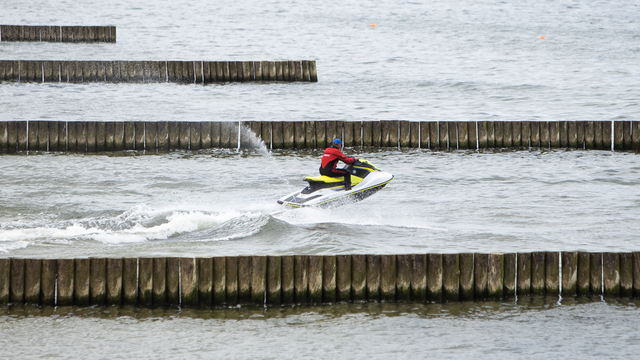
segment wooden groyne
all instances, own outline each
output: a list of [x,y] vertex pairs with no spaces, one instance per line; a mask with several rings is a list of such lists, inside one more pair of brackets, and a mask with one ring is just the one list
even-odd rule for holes
[[67,305],[85,306],[97,305],[181,306],[206,308],[241,305],[252,306],[268,306],[362,302],[402,302],[431,303],[495,299],[510,299],[533,295],[564,296],[599,296],[640,298],[640,252],[606,253],[572,252],[527,252],[521,253],[487,253],[376,255],[317,255],[155,258],[0,259],[0,304]]
[[237,82],[282,81],[280,82],[317,82],[317,72],[315,60],[251,61],[68,61],[46,60],[0,60],[0,82],[73,83],[93,83],[97,82],[120,83],[164,83],[203,84]]
[[27,41],[32,42],[99,42],[116,43],[116,26],[53,26],[47,25],[41,26],[19,25],[0,25],[0,42],[23,42]]
[[156,151],[185,150],[196,150],[214,148],[227,148],[231,149],[255,147],[255,139],[262,140],[269,149],[324,149],[335,138],[341,138],[346,147],[358,146],[380,148],[416,148],[438,150],[488,149],[495,148],[519,149],[538,148],[548,149],[559,148],[640,151],[640,121],[572,121],[542,122],[470,122],[348,121],[257,122],[75,122],[53,121],[0,121],[0,153],[11,153],[29,151],[94,152],[132,150]]

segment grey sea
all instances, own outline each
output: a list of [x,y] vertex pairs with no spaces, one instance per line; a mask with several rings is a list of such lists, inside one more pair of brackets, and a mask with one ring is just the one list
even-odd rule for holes
[[[0,42],[0,60],[317,60],[319,83],[245,83],[232,85],[12,83],[0,84],[0,120],[121,121],[262,121],[344,120],[477,121],[640,120],[640,5],[621,1],[432,1],[420,2],[290,1],[189,2],[181,1],[3,1],[0,5],[0,24],[116,25],[117,44],[28,43]],[[91,154],[35,153],[0,156],[0,257],[63,258],[97,256],[198,256],[288,254],[369,254],[544,251],[640,251],[640,156],[629,152],[542,149],[440,152],[417,149],[347,148],[345,152],[368,160],[396,177],[386,188],[364,201],[329,210],[305,209],[285,211],[275,199],[304,186],[303,177],[316,174],[322,150],[288,151],[270,149],[257,142],[254,149],[159,153],[125,152]],[[541,358],[596,357],[633,358],[640,350],[640,301],[600,298],[519,298],[515,301],[436,304],[338,304],[333,306],[219,310],[0,306],[0,358],[463,358]]]

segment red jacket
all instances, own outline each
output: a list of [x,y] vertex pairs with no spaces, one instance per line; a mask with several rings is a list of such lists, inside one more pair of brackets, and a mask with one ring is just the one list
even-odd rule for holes
[[351,164],[355,162],[355,158],[345,156],[341,150],[335,147],[330,147],[325,150],[322,158],[321,169],[328,170],[327,167],[333,171],[337,168],[338,161],[342,161],[347,164]]

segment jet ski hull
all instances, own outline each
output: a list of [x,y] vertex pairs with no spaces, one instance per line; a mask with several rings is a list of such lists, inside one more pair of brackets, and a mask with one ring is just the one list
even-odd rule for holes
[[319,189],[312,192],[304,191],[305,189],[287,195],[278,200],[278,203],[292,208],[307,207],[317,207],[321,208],[338,206],[363,200],[379,191],[387,185],[395,177],[390,173],[380,172],[370,174],[350,190],[344,190],[343,186],[332,188]]

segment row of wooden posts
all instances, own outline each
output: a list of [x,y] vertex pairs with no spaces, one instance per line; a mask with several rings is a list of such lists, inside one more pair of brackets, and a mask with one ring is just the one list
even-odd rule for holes
[[77,122],[52,121],[0,121],[0,153],[13,153],[24,151],[96,152],[130,150],[165,151],[181,149],[186,150],[196,150],[214,148],[256,148],[256,140],[262,140],[268,149],[322,149],[329,145],[334,138],[341,138],[346,147],[362,146],[380,148],[417,148],[441,150],[503,148],[562,148],[616,150],[640,150],[640,121],[630,121],[487,122],[469,122],[350,121],[254,122]]
[[215,307],[243,305],[272,306],[299,304],[332,304],[338,302],[446,302],[493,299],[510,299],[529,295],[572,296],[604,295],[614,297],[640,298],[640,253],[534,252],[530,253],[484,253],[384,255],[315,255],[172,258],[150,258],[0,259],[0,304],[67,305],[115,305]]
[[161,83],[165,82],[191,84],[205,84],[216,83],[270,81],[293,82],[317,82],[316,62],[308,60],[258,61],[67,61],[45,60],[0,60],[0,82],[73,83],[88,83],[99,82],[122,83]]
[[46,25],[42,26],[22,25],[0,25],[0,42],[16,42],[20,41],[39,42],[103,42],[116,43],[116,26],[50,26]]

